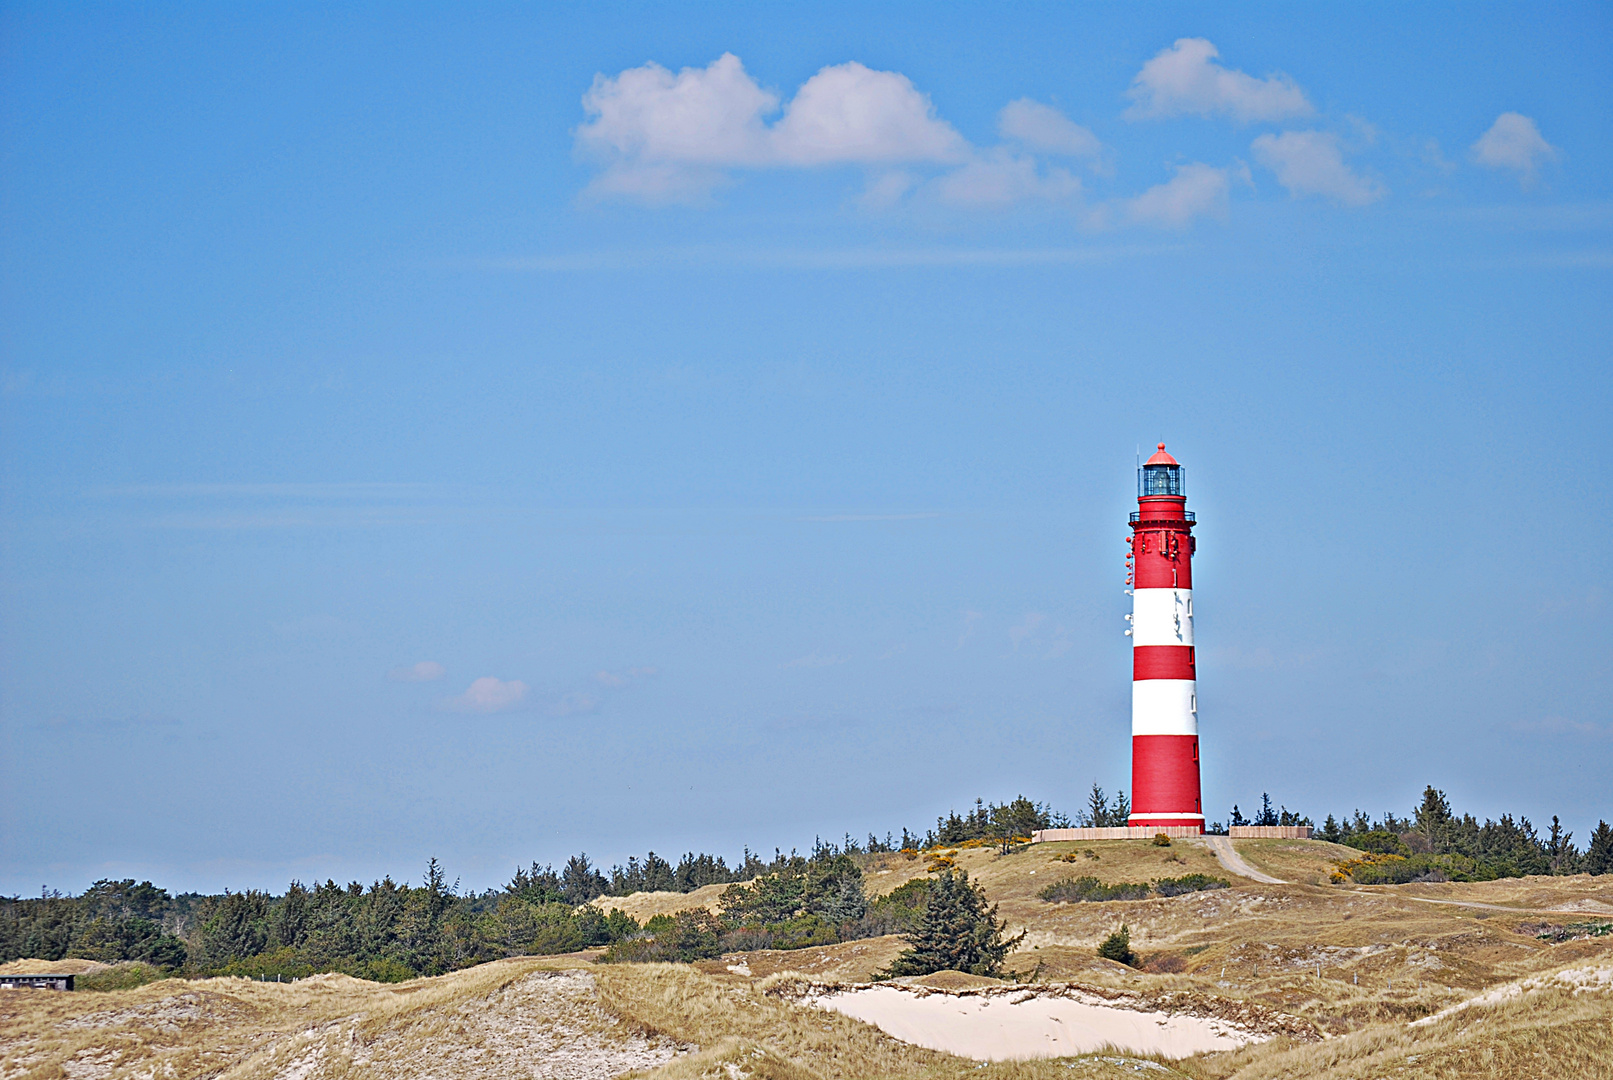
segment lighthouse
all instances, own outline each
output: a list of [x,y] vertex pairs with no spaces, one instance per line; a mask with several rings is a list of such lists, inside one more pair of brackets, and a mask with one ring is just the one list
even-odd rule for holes
[[1183,469],[1160,442],[1158,449],[1138,470],[1138,510],[1130,514],[1128,580],[1134,599],[1129,631],[1133,646],[1132,747],[1132,811],[1128,824],[1133,827],[1188,827],[1202,832],[1204,822],[1199,777],[1199,744],[1193,623],[1192,562],[1195,516],[1187,510]]

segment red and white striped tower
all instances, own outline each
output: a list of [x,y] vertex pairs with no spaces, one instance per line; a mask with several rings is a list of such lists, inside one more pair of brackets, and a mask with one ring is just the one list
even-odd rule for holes
[[1135,827],[1184,826],[1202,830],[1204,822],[1200,789],[1191,566],[1194,515],[1186,510],[1182,468],[1161,444],[1139,471],[1139,509],[1130,516],[1131,528],[1128,581],[1135,597],[1131,625],[1134,671],[1132,718],[1133,740],[1132,811],[1128,824]]

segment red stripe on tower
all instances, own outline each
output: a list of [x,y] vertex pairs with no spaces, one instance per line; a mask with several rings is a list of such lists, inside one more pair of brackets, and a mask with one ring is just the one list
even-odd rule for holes
[[1140,468],[1138,510],[1131,515],[1130,562],[1134,609],[1130,618],[1134,650],[1133,724],[1132,826],[1204,826],[1200,787],[1191,567],[1194,515],[1187,511],[1182,468],[1160,443],[1157,452]]

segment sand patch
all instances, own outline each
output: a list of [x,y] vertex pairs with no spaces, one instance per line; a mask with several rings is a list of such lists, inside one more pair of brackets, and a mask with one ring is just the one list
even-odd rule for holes
[[872,1024],[901,1041],[978,1060],[994,1061],[1071,1056],[1110,1047],[1177,1058],[1204,1052],[1234,1050],[1251,1043],[1264,1041],[1270,1036],[1223,1017],[1127,1006],[1140,1004],[1123,998],[1120,1002],[1076,990],[1009,990],[975,993],[954,993],[883,984],[813,994],[806,1002]]

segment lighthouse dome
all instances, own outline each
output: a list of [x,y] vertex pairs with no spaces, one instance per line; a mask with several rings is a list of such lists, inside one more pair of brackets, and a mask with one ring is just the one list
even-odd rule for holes
[[1176,496],[1185,496],[1182,467],[1165,449],[1165,445],[1162,441],[1157,446],[1157,451],[1143,465],[1139,474],[1139,497]]
[[1157,445],[1157,451],[1150,457],[1146,463],[1147,466],[1164,465],[1175,466],[1179,464],[1165,449],[1165,444],[1162,442]]

